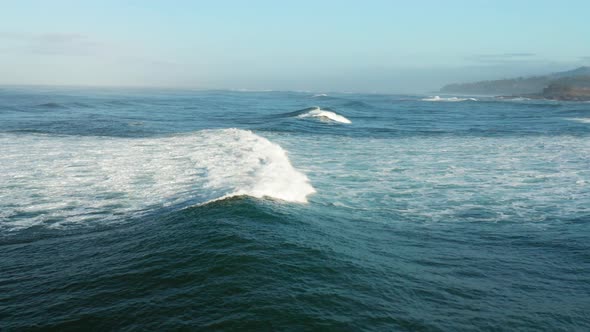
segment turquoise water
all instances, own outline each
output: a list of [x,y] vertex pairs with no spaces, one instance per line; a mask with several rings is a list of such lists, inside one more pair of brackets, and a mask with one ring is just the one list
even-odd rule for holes
[[1,88],[0,97],[0,329],[111,330],[166,330],[189,329],[232,330],[471,330],[589,330],[590,319],[590,104],[546,101],[452,98],[421,96],[271,92],[16,88]]

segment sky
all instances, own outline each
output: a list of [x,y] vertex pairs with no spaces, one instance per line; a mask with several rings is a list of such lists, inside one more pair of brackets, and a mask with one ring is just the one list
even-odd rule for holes
[[548,73],[590,64],[590,0],[557,1],[497,0],[442,1],[346,0],[249,1],[119,0],[86,1],[82,0],[0,0],[0,85],[48,85],[123,86],[216,89],[279,90],[406,93],[434,91],[446,83]]

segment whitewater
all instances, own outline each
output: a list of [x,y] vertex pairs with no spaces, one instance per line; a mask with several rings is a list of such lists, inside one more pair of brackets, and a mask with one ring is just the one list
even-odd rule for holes
[[297,116],[299,118],[312,118],[319,119],[322,121],[341,123],[346,124],[351,124],[352,122],[350,120],[343,116],[334,112],[327,110],[323,110],[319,107],[315,107],[311,109],[302,113]]
[[[0,187],[4,188],[2,198],[4,208],[0,215],[0,227],[11,229],[41,225],[62,226],[66,224],[120,218],[122,214],[145,213],[157,208],[170,207],[180,208],[230,197],[244,195],[259,198],[270,198],[299,203],[306,203],[306,197],[314,191],[306,176],[293,168],[284,150],[279,146],[249,131],[236,129],[209,130],[169,137],[136,139],[95,137],[0,134],[0,143],[3,147],[0,168]],[[14,219],[19,221],[6,222]]]

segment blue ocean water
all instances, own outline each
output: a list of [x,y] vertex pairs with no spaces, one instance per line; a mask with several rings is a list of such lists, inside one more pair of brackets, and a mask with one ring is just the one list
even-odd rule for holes
[[65,330],[330,330],[369,331],[412,330],[584,331],[590,328],[590,104],[520,99],[473,98],[301,92],[209,91],[0,87],[0,330],[46,329]]

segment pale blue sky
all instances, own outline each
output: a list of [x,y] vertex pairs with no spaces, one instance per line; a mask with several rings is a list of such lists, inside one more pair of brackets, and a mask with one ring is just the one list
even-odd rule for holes
[[0,84],[150,86],[202,88],[273,89],[328,91],[423,92],[434,90],[442,83],[475,79],[488,79],[555,71],[590,64],[590,1],[486,1],[482,0],[460,1],[345,1],[228,1],[149,1],[88,1],[76,0],[26,1],[0,1]]

